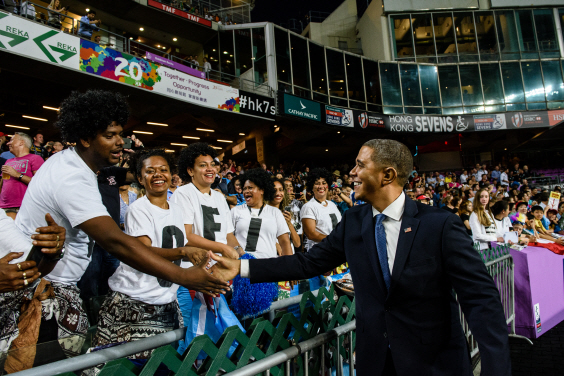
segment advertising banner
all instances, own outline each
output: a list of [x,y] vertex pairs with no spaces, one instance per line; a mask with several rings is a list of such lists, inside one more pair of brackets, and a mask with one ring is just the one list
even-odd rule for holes
[[382,129],[386,129],[384,115],[380,114],[370,113],[365,111],[353,110],[354,120],[354,126],[359,127],[363,129],[373,129],[377,128]]
[[79,63],[79,48],[80,50],[79,38],[62,32],[58,30],[54,30],[32,21],[9,15],[5,13],[0,13],[0,49],[4,49],[8,51],[20,54],[44,61],[49,62],[70,68],[76,69]]
[[211,27],[212,23],[204,18],[186,12],[176,8],[169,5],[163,4],[157,1],[152,0],[148,0],[148,5],[164,11],[190,20],[205,26]]
[[349,109],[344,109],[331,106],[325,106],[326,118],[326,124],[333,125],[349,127],[354,127],[353,111]]
[[154,54],[146,51],[146,59],[164,66],[181,71],[190,75],[204,79],[206,78],[205,72],[200,71],[196,69],[191,68],[184,65]]
[[455,133],[468,131],[472,131],[474,126],[471,115],[434,116],[428,115],[384,115],[384,120],[386,123],[386,129],[392,132],[425,133]]
[[80,57],[80,67],[82,71],[128,84],[159,93],[174,97],[181,100],[203,106],[235,112],[239,112],[239,93],[237,89],[217,84],[194,77],[125,53],[102,47],[95,43],[85,40],[81,40]]
[[276,116],[276,108],[274,98],[268,97],[250,92],[239,90],[239,94],[240,112],[246,114],[264,117],[269,119],[274,120]]
[[564,110],[554,110],[552,111],[548,111],[547,115],[550,126],[553,126],[558,124],[564,121]]
[[547,111],[528,111],[530,112],[523,111],[525,112],[512,112],[506,114],[507,125],[507,129],[528,128],[543,127],[547,127],[549,124],[549,119]]
[[234,155],[245,149],[246,147],[245,141],[242,141],[242,142],[236,145],[232,148],[232,154]]
[[505,114],[485,114],[481,115],[473,115],[475,130],[478,131],[485,131],[492,130],[507,129],[506,119],[505,118]]
[[284,94],[284,113],[294,116],[300,117],[306,119],[316,121],[321,121],[321,105],[320,103],[305,99],[287,94]]

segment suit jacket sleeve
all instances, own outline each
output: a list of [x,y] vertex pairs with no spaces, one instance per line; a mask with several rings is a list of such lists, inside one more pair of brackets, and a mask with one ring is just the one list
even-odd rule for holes
[[347,211],[341,221],[331,233],[319,243],[315,245],[306,253],[297,253],[291,256],[283,256],[275,258],[258,260],[253,259],[249,260],[249,267],[251,283],[272,282],[306,279],[317,276],[329,271],[342,264],[346,261],[344,242],[346,225]]
[[482,375],[511,375],[511,365],[507,326],[503,308],[500,299],[500,294],[479,255],[473,248],[465,227],[457,216],[451,215],[445,223],[442,242],[443,246],[443,258],[447,272],[471,331],[478,342],[482,361]]

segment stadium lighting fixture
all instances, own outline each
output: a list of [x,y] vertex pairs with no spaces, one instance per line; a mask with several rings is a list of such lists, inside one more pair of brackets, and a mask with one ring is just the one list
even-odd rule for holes
[[144,31],[144,28],[142,27],[139,28],[140,31]]
[[16,128],[29,130],[31,128],[27,127],[13,125],[5,124],[6,127]]
[[173,41],[176,42],[177,40],[176,36],[174,39],[173,37]]
[[188,146],[188,144],[178,143],[171,143],[171,145],[178,146]]
[[23,118],[26,118],[35,120],[44,121],[48,121],[47,119],[35,117],[30,116],[26,115],[22,115]]
[[56,108],[47,106],[43,106],[44,110],[45,109],[56,111],[59,111],[59,108]]
[[227,140],[218,139],[217,141],[220,142],[229,143],[233,143],[233,141]]
[[154,133],[152,132],[140,131],[134,130],[133,133],[142,134],[152,135]]
[[168,126],[168,124],[161,123],[151,122],[147,122],[148,125],[166,126]]
[[206,129],[200,128],[196,128],[197,131],[210,132],[216,132],[212,129]]
[[240,136],[245,136],[245,133],[239,133]]
[[183,136],[183,138],[189,139],[193,139],[198,140],[200,139],[200,137],[188,136]]

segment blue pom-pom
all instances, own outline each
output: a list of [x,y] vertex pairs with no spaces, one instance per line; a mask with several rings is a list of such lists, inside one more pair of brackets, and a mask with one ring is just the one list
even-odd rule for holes
[[[245,317],[248,316],[255,317],[268,310],[278,293],[277,283],[265,283],[251,284],[249,279],[238,276],[233,281],[232,289],[233,291],[231,305],[234,312]],[[255,257],[246,252],[240,259],[255,259]]]

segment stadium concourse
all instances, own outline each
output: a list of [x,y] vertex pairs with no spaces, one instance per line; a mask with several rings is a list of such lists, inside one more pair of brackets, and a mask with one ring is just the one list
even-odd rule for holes
[[[417,17],[374,2],[361,10],[346,0],[339,9],[355,9],[359,36],[369,15],[411,29],[405,34],[392,27],[396,39],[385,58],[376,56],[366,41],[363,50],[321,44],[314,24],[300,34],[269,22],[249,23],[253,3],[216,0],[115,2],[103,0],[90,5],[78,0],[18,2],[0,1],[0,358],[0,374],[26,371],[44,374],[59,361],[65,371],[96,375],[111,359],[74,370],[69,358],[84,359],[133,342],[145,344],[185,327],[181,336],[167,342],[174,347],[174,359],[195,359],[193,367],[207,367],[210,363],[191,353],[190,344],[206,335],[216,344],[227,330],[251,331],[251,317],[265,316],[271,305],[323,287],[338,289],[341,296],[356,296],[357,310],[342,307],[348,326],[354,319],[356,342],[328,363],[330,367],[353,366],[361,374],[370,368],[383,375],[408,375],[445,369],[486,374],[562,375],[564,348],[564,169],[562,165],[564,98],[553,87],[564,87],[560,44],[539,40],[551,36],[548,28],[528,44],[539,50],[498,51],[497,42],[485,50],[486,39],[500,37],[483,24],[512,20],[515,12],[531,19],[538,31],[564,12],[558,9],[466,10],[462,19],[454,12],[428,14],[430,24],[456,25],[467,33],[485,32],[476,51],[453,33],[452,47],[433,33],[434,52],[421,61]],[[151,364],[154,346],[126,354],[137,368]],[[282,280],[250,285],[253,281],[283,272]],[[235,346],[227,352],[235,359],[242,354]],[[294,306],[287,309],[298,316],[306,312]]]

